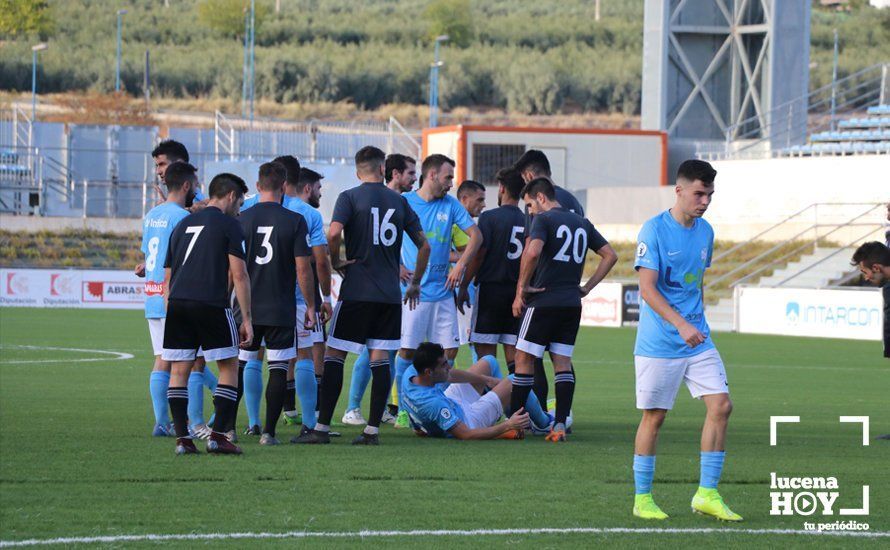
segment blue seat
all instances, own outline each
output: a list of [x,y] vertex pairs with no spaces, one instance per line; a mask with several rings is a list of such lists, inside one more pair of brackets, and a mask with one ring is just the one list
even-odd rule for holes
[[873,106],[868,108],[867,112],[871,115],[890,115],[890,105],[879,105]]

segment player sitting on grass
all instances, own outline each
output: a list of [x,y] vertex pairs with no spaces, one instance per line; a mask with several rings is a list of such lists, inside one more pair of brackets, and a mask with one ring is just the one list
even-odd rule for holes
[[741,521],[742,517],[730,510],[717,491],[724,460],[724,443],[729,417],[732,410],[724,364],[711,339],[703,304],[703,276],[711,261],[714,236],[713,229],[702,217],[711,202],[716,172],[706,161],[687,160],[679,166],[675,188],[676,200],[672,208],[647,221],[641,228],[634,267],[638,270],[641,300],[640,317],[635,346],[636,404],[644,412],[636,435],[633,465],[635,488],[634,515],[646,519],[664,519],[668,517],[654,502],[651,492],[658,432],[674,402],[679,386],[684,380],[693,398],[704,400],[706,415],[702,430],[699,487],[692,500],[692,511],[728,521]]
[[419,345],[415,353],[413,365],[406,370],[402,383],[402,399],[399,404],[408,414],[410,422],[418,435],[437,437],[451,437],[462,440],[521,439],[527,426],[537,433],[546,433],[554,420],[542,408],[535,394],[530,394],[525,406],[514,412],[507,412],[508,420],[497,423],[509,406],[512,380],[502,378],[497,360],[492,356],[483,357],[468,370],[454,370],[446,357],[443,346],[427,342]]

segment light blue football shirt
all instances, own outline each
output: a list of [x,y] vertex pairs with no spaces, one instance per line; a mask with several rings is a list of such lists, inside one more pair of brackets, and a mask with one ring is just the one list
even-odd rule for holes
[[[446,288],[445,284],[449,268],[452,237],[452,226],[457,225],[463,232],[475,224],[466,210],[455,197],[447,194],[442,198],[427,202],[415,192],[410,192],[403,195],[418,217],[431,249],[429,262],[421,283],[421,293],[420,300],[424,302],[435,302],[454,297],[452,291]],[[402,263],[410,272],[415,270],[418,249],[409,237],[402,240],[401,257]]]
[[145,259],[145,318],[165,318],[166,315],[163,296],[164,290],[163,286],[165,274],[164,264],[167,254],[171,234],[180,221],[189,215],[188,211],[177,204],[165,201],[148,212],[143,221],[143,232],[141,248]]
[[647,357],[664,358],[680,358],[699,354],[714,347],[704,312],[702,287],[704,272],[710,265],[713,249],[714,232],[709,223],[701,218],[696,218],[691,228],[684,227],[675,220],[668,210],[648,220],[639,233],[634,269],[647,268],[658,272],[657,289],[674,309],[707,338],[704,342],[694,348],[689,347],[680,336],[678,330],[660,316],[641,299],[640,304],[640,318],[636,339],[634,354]]
[[[308,229],[307,242],[310,247],[327,245],[327,241],[324,231],[324,223],[320,212],[298,197],[293,197],[285,195],[282,203],[284,207],[303,216],[307,224]],[[296,299],[298,304],[304,304],[305,302],[298,284],[296,287]]]
[[413,427],[422,431],[432,437],[451,437],[447,432],[459,422],[465,422],[462,409],[455,401],[448,398],[444,393],[447,384],[438,384],[432,387],[415,384],[410,380],[418,374],[413,364],[405,372],[402,381],[402,394],[400,400],[400,404],[407,412]]
[[255,205],[259,202],[259,197],[258,193],[246,197],[239,211],[242,212]]

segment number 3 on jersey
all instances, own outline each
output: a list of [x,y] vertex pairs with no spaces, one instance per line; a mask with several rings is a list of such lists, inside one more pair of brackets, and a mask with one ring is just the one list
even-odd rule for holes
[[273,258],[274,252],[270,242],[271,235],[274,228],[273,226],[257,226],[257,234],[262,235],[263,239],[261,245],[263,254],[255,256],[255,264],[262,265],[269,263]]
[[[554,257],[554,261],[569,262],[572,258],[575,263],[580,264],[584,262],[584,258],[587,247],[587,234],[583,227],[577,228],[573,235],[570,229],[565,225],[561,225],[557,228],[556,235],[556,239],[565,239],[561,248]],[[571,259],[567,253],[571,247]]]
[[390,221],[396,210],[387,208],[381,221],[378,207],[372,207],[371,211],[373,227],[373,244],[376,245],[392,246],[395,242],[397,237],[397,228]]

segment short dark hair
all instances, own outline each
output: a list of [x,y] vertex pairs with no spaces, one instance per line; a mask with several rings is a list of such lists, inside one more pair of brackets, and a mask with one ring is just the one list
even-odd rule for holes
[[521,174],[524,170],[530,170],[537,176],[551,176],[551,167],[549,161],[546,156],[542,151],[535,149],[530,149],[525,152],[516,162],[513,167]]
[[268,191],[279,189],[284,185],[288,174],[285,166],[277,162],[273,161],[262,164],[259,169],[257,185],[259,190]]
[[522,189],[521,194],[522,197],[528,196],[532,198],[538,194],[543,194],[549,200],[555,200],[555,188],[552,182],[547,177],[538,177],[531,181]]
[[876,263],[890,268],[890,249],[883,243],[876,241],[871,241],[860,245],[855,251],[852,258],[851,265],[857,265],[862,264],[869,268]]
[[406,170],[409,164],[413,164],[416,165],[416,160],[412,157],[397,153],[394,153],[387,156],[385,160],[385,181],[390,182],[393,177],[393,171],[398,171],[402,172]]
[[302,191],[307,186],[323,179],[323,175],[311,169],[304,167],[300,169],[297,185],[297,190]]
[[432,154],[425,158],[422,164],[422,174],[426,174],[431,170],[437,170],[446,163],[451,165],[453,167],[457,165],[454,160],[442,154]]
[[677,178],[682,178],[692,182],[700,179],[707,187],[713,185],[717,172],[708,162],[696,159],[690,159],[681,163],[677,172]]
[[229,173],[219,173],[211,180],[208,191],[210,198],[223,198],[235,190],[237,195],[242,196],[248,192],[248,188],[243,179],[236,175]]
[[170,164],[165,171],[165,175],[164,182],[169,191],[179,191],[186,183],[197,180],[197,168],[187,162],[177,161]]
[[355,163],[357,170],[369,171],[374,170],[385,164],[386,154],[380,149],[373,146],[365,146],[358,150],[355,156]]
[[161,155],[166,156],[169,161],[178,161],[189,162],[190,158],[187,148],[181,143],[172,139],[168,139],[160,142],[152,151],[151,156],[155,158]]
[[514,168],[505,168],[498,171],[495,177],[497,183],[503,185],[509,197],[515,200],[518,200],[525,184],[520,172]]
[[275,158],[273,161],[282,165],[286,170],[286,180],[289,185],[294,187],[297,186],[300,172],[301,166],[297,158],[291,155],[284,155]]
[[442,346],[436,343],[428,342],[424,342],[419,345],[414,355],[413,364],[418,373],[421,374],[425,371],[436,367],[440,358],[445,354],[444,350]]
[[485,192],[485,186],[478,182],[474,180],[464,180],[460,185],[457,190],[456,194],[458,199],[462,199],[465,195],[476,192]]

